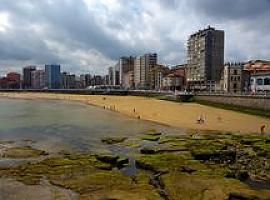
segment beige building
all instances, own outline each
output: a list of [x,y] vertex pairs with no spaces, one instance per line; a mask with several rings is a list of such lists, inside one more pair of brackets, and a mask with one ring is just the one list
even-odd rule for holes
[[150,89],[153,90],[158,90],[162,89],[162,80],[165,76],[169,74],[170,70],[169,68],[163,65],[158,64],[156,65],[150,69]]
[[195,88],[200,85],[205,84],[209,82],[217,82],[220,80],[220,76],[224,62],[224,30],[216,30],[209,26],[207,29],[201,30],[190,36],[188,40],[187,47],[187,65],[186,78],[188,83],[191,88]]
[[134,65],[134,76],[135,88],[138,89],[151,89],[151,74],[154,67],[156,66],[157,62],[157,54],[153,53],[155,54],[146,54],[142,56],[138,57],[135,58]]
[[141,81],[141,59],[139,56],[135,58],[134,63],[134,82],[135,88],[139,88]]
[[248,72],[244,70],[244,63],[228,63],[224,65],[224,67],[221,84],[223,84],[223,90],[227,93],[241,93],[249,90],[249,77]]
[[173,91],[177,90],[179,91],[183,90],[184,86],[184,77],[174,74],[170,74],[162,78],[162,89],[165,90],[169,90]]

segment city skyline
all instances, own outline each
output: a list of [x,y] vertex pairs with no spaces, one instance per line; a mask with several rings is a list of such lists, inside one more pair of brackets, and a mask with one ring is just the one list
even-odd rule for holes
[[[249,0],[244,2],[240,0],[236,1],[212,1],[208,0],[203,2],[197,1],[189,2],[185,0],[179,1],[166,1],[160,0],[148,2],[138,0],[130,2],[118,0],[106,1],[85,0],[75,1],[68,0],[35,2],[28,0],[21,2],[11,3],[6,0],[1,0],[0,13],[0,41],[1,45],[0,58],[0,74],[4,74],[9,71],[19,71],[24,66],[35,64],[58,63],[62,66],[66,66],[65,70],[80,73],[105,74],[108,66],[113,66],[121,56],[140,55],[149,52],[156,52],[159,56],[160,63],[175,64],[186,63],[186,42],[190,34],[211,25],[226,32],[225,45],[225,61],[238,61],[256,59],[269,59],[268,40],[269,31],[266,27],[270,24],[265,16],[269,16],[269,1],[263,0],[256,2]],[[233,9],[240,6],[242,10]],[[257,9],[261,12],[253,12]]]

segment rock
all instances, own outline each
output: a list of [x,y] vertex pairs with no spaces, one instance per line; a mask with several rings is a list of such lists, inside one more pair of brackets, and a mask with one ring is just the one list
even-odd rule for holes
[[144,133],[145,135],[156,136],[161,136],[162,134],[162,133],[158,131],[153,129],[154,130],[149,130]]
[[124,142],[127,138],[128,137],[108,137],[101,139],[102,142],[106,144],[115,144]]
[[153,165],[145,163],[145,162],[138,160],[136,160],[135,163],[136,167],[140,169],[148,170],[152,171],[156,171],[156,170],[153,166]]
[[150,135],[146,135],[142,137],[142,140],[153,141],[158,141],[160,138],[160,136]]
[[228,200],[259,200],[261,199],[257,197],[252,195],[249,195],[241,193],[230,193],[229,196]]
[[196,170],[193,169],[188,166],[184,166],[186,165],[182,166],[181,165],[180,171],[183,172],[191,174],[192,173],[196,171]]
[[48,154],[48,153],[42,150],[33,149],[33,148],[29,146],[26,146],[22,147],[12,147],[4,150],[2,156],[2,157],[9,158],[19,159],[35,157],[43,156],[47,156]]
[[97,155],[95,156],[97,160],[107,163],[114,164],[116,164],[118,159],[119,159],[119,156],[117,155],[103,154],[101,155]]
[[250,177],[248,172],[246,171],[237,171],[235,174],[235,178],[236,178],[241,181],[245,181],[246,180]]
[[140,153],[145,154],[155,154],[159,153],[159,150],[157,148],[151,147],[142,147],[144,148],[140,149]]
[[194,159],[198,160],[207,161],[214,161],[218,163],[225,163],[223,162],[230,163],[234,163],[236,158],[236,152],[231,150],[216,150],[212,151],[206,150],[194,150],[196,151],[192,151],[192,156],[193,154]]
[[129,158],[119,158],[118,160],[117,158],[117,163],[116,164],[118,168],[121,168],[129,163]]

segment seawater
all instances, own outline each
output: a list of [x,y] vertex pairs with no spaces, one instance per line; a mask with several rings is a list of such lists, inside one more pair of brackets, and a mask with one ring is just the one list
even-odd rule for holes
[[98,107],[70,101],[54,100],[30,100],[14,99],[0,98],[0,140],[8,140],[20,142],[26,140],[33,140],[37,147],[50,151],[56,151],[68,148],[84,151],[92,150],[100,147],[101,144],[100,139],[107,136],[122,136],[133,137],[149,129],[156,129],[161,131],[164,133],[178,133],[182,130],[165,126],[150,122],[128,117],[118,113]]

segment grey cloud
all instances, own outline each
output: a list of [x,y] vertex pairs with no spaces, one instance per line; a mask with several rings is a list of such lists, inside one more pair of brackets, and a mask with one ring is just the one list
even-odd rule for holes
[[[187,35],[209,24],[218,25],[218,28],[225,29],[227,42],[226,49],[226,59],[246,59],[252,57],[268,58],[269,52],[269,41],[268,36],[270,32],[270,0],[252,0],[180,0],[155,0],[151,1],[137,0],[132,1],[118,0],[120,6],[113,10],[109,0],[107,4],[97,1],[98,9],[88,9],[84,0],[44,0],[40,1],[32,0],[15,1],[5,0],[0,0],[0,12],[7,12],[12,26],[7,32],[0,32],[0,67],[7,63],[18,65],[19,61],[23,63],[27,62],[36,64],[56,62],[74,67],[76,71],[84,71],[91,66],[93,71],[100,72],[122,55],[136,55],[156,51],[160,56],[160,61],[164,63],[184,63],[186,51],[185,46]],[[160,10],[152,9],[152,5],[159,5]],[[56,47],[48,45],[48,42],[55,43]],[[72,52],[81,52],[83,56],[77,55]],[[258,40],[256,35],[264,39]],[[261,49],[256,52],[252,49]],[[174,32],[174,37],[169,36]],[[102,59],[99,63],[97,58]],[[241,34],[240,38],[235,36]],[[98,56],[94,55],[96,51]],[[82,63],[86,63],[84,67]]]
[[193,1],[189,1],[188,4],[190,6],[198,13],[202,13],[206,15],[207,16],[223,20],[229,19],[234,20],[241,19],[248,20],[261,15],[267,12],[269,13],[270,5],[270,1],[268,0],[261,0],[257,1],[251,0],[228,0],[224,1],[218,0],[195,0]]

